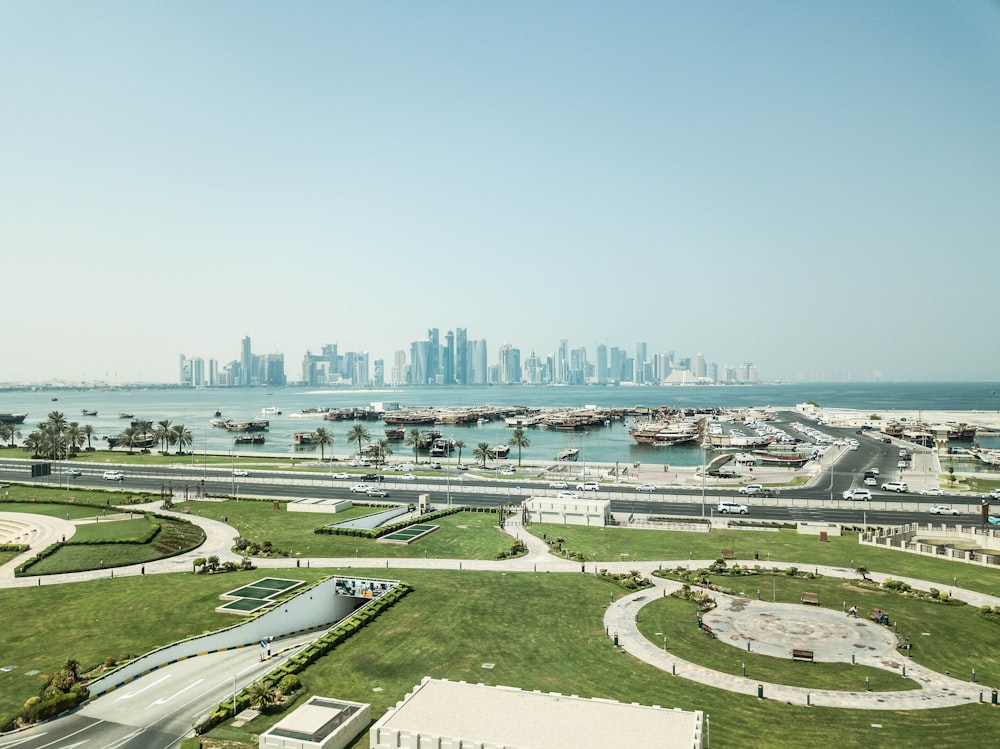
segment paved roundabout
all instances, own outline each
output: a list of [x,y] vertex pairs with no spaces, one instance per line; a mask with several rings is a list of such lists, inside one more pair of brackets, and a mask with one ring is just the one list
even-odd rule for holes
[[713,593],[719,606],[703,616],[704,622],[710,626],[720,641],[747,650],[760,654],[782,658],[791,658],[793,649],[812,651],[815,662],[861,662],[886,669],[900,669],[905,660],[898,655],[896,636],[891,628],[865,619],[850,617],[842,612],[818,607],[751,600]]

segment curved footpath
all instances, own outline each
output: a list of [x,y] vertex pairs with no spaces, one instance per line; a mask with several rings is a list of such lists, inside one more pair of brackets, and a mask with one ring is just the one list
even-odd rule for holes
[[[651,576],[658,568],[685,565],[705,568],[715,560],[677,560],[660,562],[600,562],[600,566],[612,572],[638,570],[653,581],[655,587],[629,594],[610,604],[603,619],[608,632],[618,635],[618,646],[635,657],[676,676],[717,688],[754,696],[762,689],[765,698],[819,706],[879,710],[910,710],[948,707],[990,700],[990,687],[941,675],[894,653],[890,659],[884,650],[861,658],[859,663],[902,672],[919,684],[919,689],[893,692],[853,692],[817,690],[764,682],[712,670],[679,658],[641,636],[635,620],[642,607],[680,587],[680,583]],[[555,572],[581,572],[587,565],[551,556],[547,544],[521,527],[516,521],[508,520],[504,531],[526,544],[529,553],[516,559],[502,561],[411,558],[368,558],[254,559],[257,568],[276,569],[301,565],[340,568],[434,569],[488,571]],[[0,567],[0,588],[30,587],[104,578],[190,571],[194,558],[216,555],[223,561],[241,559],[230,550],[237,530],[222,522],[180,513],[169,513],[198,524],[206,531],[206,542],[195,551],[141,565],[58,575],[14,578],[14,568],[37,551],[28,552]],[[89,518],[75,523],[45,516],[0,512],[0,521],[14,516],[17,520],[34,524],[38,530],[32,539],[43,547],[64,535],[70,537],[77,523],[94,522]],[[1000,598],[954,587],[949,593],[971,605],[1000,605]],[[829,577],[854,578],[857,572],[848,568],[816,566],[817,573]],[[758,603],[768,616],[778,616],[800,605]],[[931,587],[930,583],[918,579],[892,576],[922,590]],[[820,608],[818,613],[844,622],[844,613]],[[880,583],[890,576],[872,571],[870,577]],[[846,650],[843,658],[829,658],[847,663]],[[778,568],[797,565],[771,563]]]

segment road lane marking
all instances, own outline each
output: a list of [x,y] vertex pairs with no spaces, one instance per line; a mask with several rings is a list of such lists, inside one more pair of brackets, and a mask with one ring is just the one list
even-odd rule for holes
[[116,700],[116,702],[127,699],[131,699],[169,679],[172,674],[165,674],[162,678],[134,692],[123,695]]
[[193,688],[205,680],[203,679],[199,679],[173,694],[173,695],[156,701],[150,704],[150,707],[163,704],[177,697],[187,690]]

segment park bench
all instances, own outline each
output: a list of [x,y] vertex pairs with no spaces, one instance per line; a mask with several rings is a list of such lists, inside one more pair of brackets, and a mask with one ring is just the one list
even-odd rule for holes
[[715,639],[717,638],[717,635],[712,628],[708,625],[703,623],[701,628],[710,638]]
[[735,559],[735,553],[730,549],[722,549],[721,552],[721,557],[725,560],[731,560]]
[[802,649],[792,649],[792,655],[793,659],[800,660],[807,660],[811,662],[814,661],[814,651],[810,650]]
[[806,604],[810,604],[819,605],[819,597],[818,593],[812,592],[802,592],[800,597],[801,603]]

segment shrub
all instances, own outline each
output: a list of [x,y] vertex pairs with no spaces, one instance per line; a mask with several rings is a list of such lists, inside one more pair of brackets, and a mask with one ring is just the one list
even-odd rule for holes
[[279,682],[277,687],[279,692],[284,695],[289,695],[295,692],[301,688],[301,680],[294,674],[286,674]]

